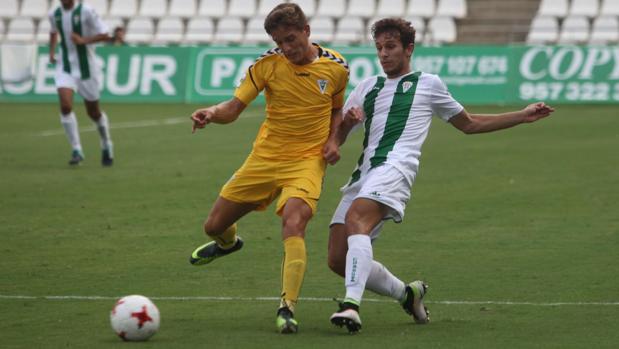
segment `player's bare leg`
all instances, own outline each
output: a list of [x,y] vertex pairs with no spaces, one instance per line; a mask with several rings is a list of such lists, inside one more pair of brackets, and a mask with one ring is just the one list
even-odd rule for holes
[[73,90],[69,88],[59,88],[57,89],[60,105],[60,113],[61,115],[60,120],[72,149],[71,158],[69,162],[70,165],[78,165],[84,158],[79,132],[78,121],[72,109],[73,107]]
[[281,295],[280,306],[277,312],[276,322],[276,326],[279,332],[284,334],[295,333],[298,331],[298,323],[294,318],[295,307],[300,293],[306,268],[307,260],[304,236],[306,227],[313,214],[311,207],[302,199],[293,197],[288,199],[282,211],[282,238],[284,245],[284,258],[282,264],[282,291]]
[[70,113],[72,112],[73,104],[73,97],[74,91],[70,88],[64,88],[62,87],[57,89],[58,95],[59,96],[60,108],[61,114],[65,115]]
[[98,132],[100,136],[100,141],[102,152],[101,162],[103,166],[109,166],[113,165],[113,145],[110,134],[110,129],[108,117],[101,109],[98,101],[85,101],[84,102],[87,113],[93,122],[96,124]]
[[342,277],[345,277],[346,255],[348,249],[347,236],[344,224],[332,224],[329,229],[328,252],[328,266],[333,272]]
[[194,250],[190,258],[190,263],[194,265],[202,265],[207,264],[222,256],[235,252],[242,248],[243,242],[241,238],[236,235],[236,222],[245,215],[255,209],[258,205],[247,203],[236,203],[219,196],[215,202],[204,225],[204,231],[213,241],[200,246]]

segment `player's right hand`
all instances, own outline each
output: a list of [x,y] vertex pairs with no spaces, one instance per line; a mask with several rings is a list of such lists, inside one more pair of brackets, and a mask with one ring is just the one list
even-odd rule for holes
[[56,64],[56,60],[54,55],[50,55],[49,58],[49,63],[53,65],[55,65]]
[[197,110],[193,113],[192,114],[190,118],[191,119],[193,123],[192,128],[192,133],[195,133],[196,129],[200,129],[204,128],[207,124],[211,122],[212,115],[212,111],[208,108],[204,108],[206,109],[199,109]]

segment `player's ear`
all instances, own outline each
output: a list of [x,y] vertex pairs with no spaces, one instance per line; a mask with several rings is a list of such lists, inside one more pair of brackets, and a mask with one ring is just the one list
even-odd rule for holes
[[306,24],[303,29],[303,30],[306,35],[306,37],[310,38],[309,37],[311,33],[311,29],[309,25],[310,24]]
[[412,43],[408,45],[406,49],[406,52],[408,56],[412,56],[412,55],[414,51],[415,45],[416,44]]

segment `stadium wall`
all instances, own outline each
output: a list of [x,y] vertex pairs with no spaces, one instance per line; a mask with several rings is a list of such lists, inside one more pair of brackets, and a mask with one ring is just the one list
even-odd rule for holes
[[[607,46],[449,46],[445,47],[417,47],[413,59],[413,69],[439,74],[457,99],[466,104],[511,104],[540,100],[563,103],[619,103],[619,47]],[[210,104],[227,99],[249,65],[264,51],[264,47],[104,47],[97,49],[98,58],[103,67],[102,99],[108,102],[146,102],[153,103],[178,102]],[[34,79],[19,83],[0,83],[0,102],[40,102],[57,100],[53,81],[54,67],[48,64],[47,47],[39,47],[34,72]],[[342,47],[336,48],[347,58],[350,68],[349,90],[365,78],[381,72],[373,47]]]

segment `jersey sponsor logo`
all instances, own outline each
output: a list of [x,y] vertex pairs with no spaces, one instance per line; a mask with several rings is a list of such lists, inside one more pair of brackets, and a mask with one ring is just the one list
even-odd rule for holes
[[320,79],[318,79],[317,82],[320,90],[323,95],[325,93],[328,82],[328,80]]
[[305,72],[295,72],[296,77],[297,76],[304,77],[309,77],[310,75],[309,73]]
[[403,93],[406,93],[413,85],[413,83],[409,81],[405,81],[402,85],[403,91]]

